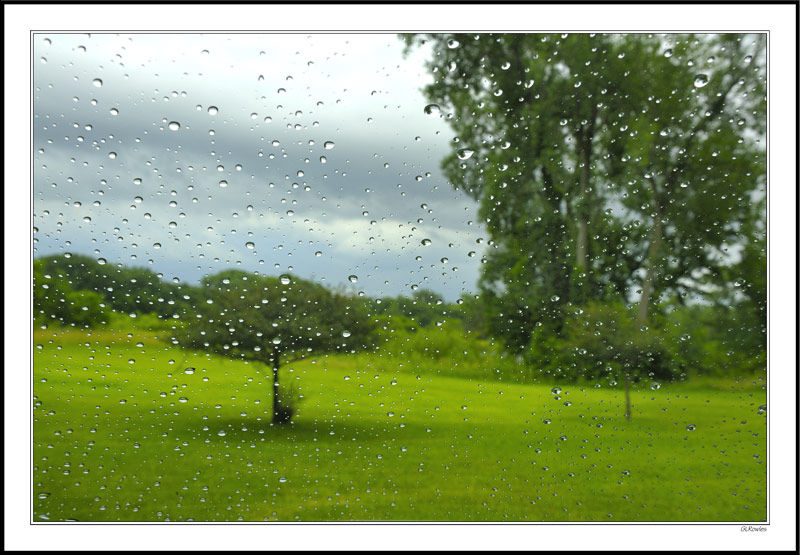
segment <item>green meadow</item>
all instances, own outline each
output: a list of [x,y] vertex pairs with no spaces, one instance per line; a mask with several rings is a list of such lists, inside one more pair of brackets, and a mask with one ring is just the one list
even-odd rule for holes
[[589,384],[513,384],[494,379],[466,378],[404,364],[374,354],[324,356],[284,366],[281,379],[295,385],[304,397],[291,425],[271,426],[270,374],[265,366],[180,349],[146,331],[36,331],[34,338],[33,461],[33,518],[37,521],[487,521],[576,522],[761,521],[766,519],[766,417],[759,407],[767,402],[764,383],[758,379],[695,381],[632,389],[633,420],[624,419],[624,390]]

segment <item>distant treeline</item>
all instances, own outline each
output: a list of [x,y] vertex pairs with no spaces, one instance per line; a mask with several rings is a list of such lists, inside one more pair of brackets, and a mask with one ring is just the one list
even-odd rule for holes
[[568,381],[583,380],[615,382],[624,371],[640,380],[675,380],[694,375],[741,375],[766,370],[766,332],[762,313],[753,306],[724,303],[692,305],[671,304],[645,328],[638,325],[632,308],[617,302],[592,302],[566,306],[561,334],[531,329],[532,340],[527,350],[507,354],[503,341],[489,334],[491,320],[504,319],[501,307],[468,293],[452,304],[433,291],[421,289],[408,296],[364,298],[345,290],[333,290],[295,276],[268,277],[230,269],[206,277],[197,285],[165,281],[163,276],[147,268],[130,268],[100,262],[87,256],[73,254],[42,257],[34,260],[34,323],[35,327],[142,328],[168,331],[183,345],[269,362],[272,358],[307,352],[378,352],[387,360],[411,360],[416,370],[485,366],[508,380],[529,381],[542,378]]

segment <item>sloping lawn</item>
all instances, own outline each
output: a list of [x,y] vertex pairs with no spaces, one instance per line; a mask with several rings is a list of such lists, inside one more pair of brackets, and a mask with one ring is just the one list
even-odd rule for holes
[[766,419],[758,408],[766,402],[766,390],[755,380],[674,384],[633,392],[633,421],[623,419],[623,391],[565,384],[557,396],[550,385],[516,385],[415,372],[379,357],[323,357],[283,367],[281,380],[299,385],[305,398],[292,426],[271,427],[270,377],[265,367],[182,350],[145,333],[36,331],[34,345],[33,515],[35,520],[124,521],[319,521],[342,520],[418,521],[756,521],[766,519]]

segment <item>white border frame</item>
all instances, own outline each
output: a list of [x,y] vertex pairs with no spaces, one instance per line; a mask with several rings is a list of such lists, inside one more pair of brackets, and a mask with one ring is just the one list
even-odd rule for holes
[[[11,5],[5,4],[5,254],[5,455],[5,548],[25,550],[102,549],[290,549],[360,549],[581,550],[616,549],[794,550],[796,546],[797,391],[796,354],[796,182],[797,144],[796,83],[797,7],[791,4],[557,5],[267,5]],[[265,22],[265,28],[251,31],[423,31],[442,30],[575,32],[652,31],[770,31],[769,249],[770,253],[770,387],[769,412],[772,441],[770,447],[770,522],[766,532],[741,533],[739,525],[563,525],[445,524],[396,525],[379,523],[363,526],[306,524],[295,530],[291,525],[248,526],[238,525],[128,525],[34,526],[29,523],[29,429],[19,425],[19,414],[30,414],[29,394],[30,329],[15,322],[21,314],[30,314],[30,299],[18,292],[30,288],[30,243],[17,240],[30,225],[30,166],[12,162],[30,160],[30,114],[19,107],[30,105],[30,30],[104,30],[123,31],[240,30],[249,22]],[[579,534],[562,526],[580,527]]]

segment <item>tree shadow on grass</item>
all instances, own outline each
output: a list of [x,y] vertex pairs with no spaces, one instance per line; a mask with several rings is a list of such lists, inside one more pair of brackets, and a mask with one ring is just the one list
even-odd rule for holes
[[333,444],[344,441],[365,443],[383,441],[388,437],[398,439],[402,437],[420,437],[426,435],[426,429],[418,424],[357,419],[317,421],[299,418],[288,424],[274,425],[271,422],[250,417],[223,417],[223,418],[189,422],[187,428],[187,432],[219,442],[258,441],[262,440],[295,443]]

